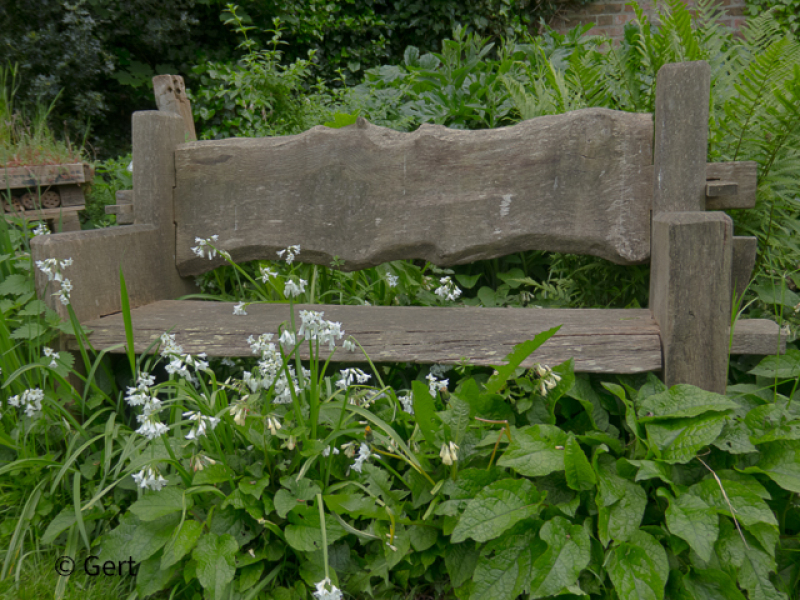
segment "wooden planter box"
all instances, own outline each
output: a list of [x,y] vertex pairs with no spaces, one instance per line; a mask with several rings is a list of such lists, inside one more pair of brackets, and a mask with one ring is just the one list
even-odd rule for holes
[[[45,220],[50,222],[51,230],[55,230],[60,221],[62,231],[76,231],[81,229],[77,213],[85,208],[85,201],[82,185],[92,181],[94,174],[94,168],[88,163],[75,163],[58,165],[36,165],[16,167],[0,167],[0,192],[2,196],[0,203],[1,211],[7,220],[10,216],[20,217],[30,220]],[[9,191],[12,198],[9,202]]]

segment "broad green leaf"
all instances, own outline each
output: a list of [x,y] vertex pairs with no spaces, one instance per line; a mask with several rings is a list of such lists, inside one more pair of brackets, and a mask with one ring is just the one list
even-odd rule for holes
[[621,477],[617,473],[615,461],[607,454],[599,457],[595,462],[595,469],[598,476],[598,493],[597,497],[598,515],[598,529],[600,542],[606,547],[611,539],[620,542],[627,541],[638,529],[642,519],[647,502],[647,495],[642,487]]
[[429,392],[428,386],[420,381],[412,381],[412,387],[413,405],[417,423],[427,442],[433,447],[437,446],[434,427],[437,422],[434,409],[434,399]]
[[176,513],[171,513],[152,521],[138,523],[132,539],[126,548],[128,555],[138,562],[148,559],[165,546],[173,534],[180,520],[180,515]]
[[696,496],[688,494],[682,494],[676,499],[669,494],[664,488],[660,488],[657,494],[669,500],[669,506],[666,511],[666,521],[671,533],[684,539],[697,554],[705,561],[710,561],[712,552],[719,533],[719,518],[715,509]]
[[607,571],[616,592],[620,600],[663,600],[666,581],[662,580],[654,562],[641,547],[625,543],[611,550],[607,562]]
[[499,466],[508,467],[525,476],[532,477],[544,476],[552,472],[564,470],[564,450],[567,440],[567,433],[555,426],[547,425],[535,425],[518,429],[505,452],[497,462]]
[[589,462],[574,435],[570,434],[565,447],[564,454],[564,461],[566,478],[568,486],[577,491],[585,491],[594,488],[597,482],[596,476]]
[[337,514],[344,515],[348,515],[353,518],[357,518],[361,517],[383,519],[387,518],[385,509],[376,503],[374,499],[363,494],[349,493],[344,494],[335,494],[325,495],[323,498],[328,509]]
[[765,474],[781,487],[791,492],[800,493],[800,441],[784,441],[764,444],[759,447],[761,458],[756,466],[744,469],[744,473],[757,472]]
[[591,551],[589,534],[582,525],[574,525],[562,517],[556,517],[544,524],[540,531],[540,537],[548,546],[545,552],[536,557],[532,567],[531,586],[531,598],[539,598],[558,594],[565,588],[576,584],[579,574],[589,564]]
[[625,459],[632,465],[639,468],[634,481],[640,481],[650,479],[657,478],[671,485],[674,483],[671,478],[670,465],[659,461]]
[[202,533],[204,525],[200,522],[192,520],[186,520],[181,526],[177,533],[170,531],[170,534],[175,536],[170,538],[164,550],[161,560],[161,568],[165,569],[181,560],[186,555],[194,548]]
[[4,278],[3,282],[0,285],[0,295],[14,295],[18,296],[33,291],[33,278],[18,274],[13,274]]
[[794,349],[787,349],[785,354],[777,356],[768,356],[761,360],[759,364],[748,372],[751,374],[767,378],[790,379],[800,377],[800,350]]
[[781,404],[771,403],[753,408],[747,413],[744,422],[751,433],[749,441],[755,444],[788,440],[800,440],[800,421]]
[[664,392],[652,395],[646,398],[639,404],[638,417],[642,423],[666,419],[674,419],[692,417],[708,412],[723,412],[735,410],[739,405],[722,395],[706,391],[691,385],[679,384]]
[[766,552],[759,548],[754,538],[745,531],[744,536],[747,542],[747,546],[732,522],[723,519],[720,530],[720,537],[715,547],[717,555],[721,563],[736,573],[741,587],[748,591],[748,597],[752,600],[787,600],[786,596],[776,590],[769,577],[770,573],[775,572],[776,568],[775,560]]
[[721,479],[721,483],[725,493],[723,494],[719,484],[712,476],[690,487],[689,492],[698,496],[707,504],[715,509],[718,513],[731,516],[731,506],[735,512],[736,518],[745,526],[760,522],[777,526],[777,521],[773,512],[762,498],[742,482]]
[[482,274],[469,275],[465,274],[455,274],[454,276],[457,281],[462,288],[468,289],[472,289],[482,275]]
[[758,451],[750,439],[750,431],[744,422],[732,419],[726,422],[719,437],[713,443],[714,446],[732,454],[745,454]]
[[632,534],[627,543],[637,546],[646,552],[653,562],[654,566],[662,581],[667,581],[669,574],[669,562],[666,551],[662,545],[651,535],[641,529]]
[[76,522],[75,507],[69,506],[60,511],[56,516],[49,524],[42,537],[41,542],[48,545],[52,543],[59,535],[73,525]]
[[[305,506],[291,512],[288,516],[290,523],[284,527],[286,542],[297,551],[312,552],[322,549],[321,523],[318,508],[309,506]],[[333,515],[325,514],[325,522],[328,545],[347,535],[345,530]]]
[[575,375],[575,380],[571,388],[566,394],[570,397],[578,400],[587,413],[593,428],[599,431],[607,431],[609,424],[609,414],[601,405],[600,397],[592,387],[589,378],[584,374]]
[[138,571],[136,577],[136,590],[141,598],[151,597],[158,592],[167,588],[176,573],[177,569],[174,566],[163,571],[160,566],[160,558],[156,556],[137,564]]
[[518,535],[513,535],[498,541],[498,543],[484,549],[475,569],[470,600],[515,600],[529,584],[533,558],[546,548],[544,542],[534,540],[533,531]]
[[99,556],[99,560],[102,562],[109,560],[115,561],[126,560],[131,557],[130,550],[130,544],[137,528],[141,523],[132,513],[127,512],[120,518],[119,525],[101,538],[101,542]]
[[408,532],[411,544],[416,552],[421,552],[433,546],[436,542],[439,536],[439,529],[435,527],[412,526],[414,525],[408,527]]
[[745,596],[741,593],[733,580],[725,572],[714,569],[703,570],[699,569],[692,569],[683,579],[684,586],[693,600],[745,600]]
[[264,489],[269,485],[270,479],[268,474],[258,479],[247,476],[243,477],[239,482],[239,488],[243,493],[248,494],[256,498],[261,498]]
[[506,479],[491,484],[482,490],[470,501],[451,535],[451,543],[458,543],[471,538],[481,543],[497,537],[520,521],[538,514],[542,498],[529,481]]
[[536,350],[556,333],[561,328],[559,326],[540,333],[531,340],[515,345],[513,350],[505,358],[506,364],[502,365],[493,365],[498,373],[490,377],[485,386],[486,391],[491,394],[499,392],[505,385],[508,379],[526,358]]
[[130,507],[130,511],[142,521],[153,521],[165,515],[183,510],[185,506],[189,507],[189,498],[184,498],[183,490],[177,487],[172,487],[168,486],[159,491],[146,495],[137,501]]
[[693,459],[701,449],[713,443],[719,435],[728,417],[722,413],[709,413],[695,417],[649,422],[645,425],[649,439],[660,451],[660,460],[671,463],[686,463]]
[[200,538],[192,553],[193,559],[197,562],[196,573],[198,579],[205,590],[215,599],[221,599],[228,586],[233,580],[235,572],[235,557],[240,547],[234,537],[228,534],[222,535],[207,533]]
[[244,592],[260,581],[265,567],[263,562],[243,566],[240,570],[240,574],[237,580],[239,592]]
[[304,501],[295,498],[288,490],[281,489],[274,495],[274,507],[276,512],[280,518],[285,519],[288,513],[294,509],[304,505]]
[[236,476],[230,469],[218,461],[216,464],[209,465],[195,473],[191,484],[195,486],[202,485],[211,485],[221,483],[229,482]]
[[468,541],[458,544],[449,543],[445,546],[444,553],[445,565],[453,587],[458,588],[467,581],[472,578],[479,556],[479,551],[474,542]]
[[470,405],[466,402],[460,399],[452,395],[448,404],[449,410],[447,412],[452,417],[450,421],[451,433],[454,441],[458,446],[462,443],[466,432],[470,423]]

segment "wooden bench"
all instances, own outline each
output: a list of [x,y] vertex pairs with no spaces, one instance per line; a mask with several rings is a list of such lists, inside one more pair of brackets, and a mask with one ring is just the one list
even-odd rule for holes
[[[576,371],[610,373],[661,371],[667,384],[690,383],[717,392],[725,392],[733,288],[744,289],[755,259],[755,238],[734,238],[731,219],[718,209],[755,206],[755,163],[706,164],[710,73],[706,62],[665,65],[658,74],[656,117],[595,108],[542,117],[495,130],[461,131],[427,124],[408,134],[359,122],[339,130],[319,126],[297,136],[184,142],[188,134],[185,97],[175,89],[177,110],[137,112],[133,117],[133,195],[130,226],[38,237],[31,242],[34,259],[75,259],[64,275],[73,281],[72,305],[96,349],[125,342],[117,271],[122,266],[131,300],[136,352],[144,352],[153,340],[171,327],[184,351],[212,356],[250,356],[246,337],[272,331],[289,318],[288,304],[251,305],[246,316],[233,316],[233,303],[173,300],[196,291],[193,277],[225,263],[200,258],[191,251],[196,239],[219,235],[218,245],[238,261],[275,258],[277,250],[300,243],[299,261],[326,265],[337,255],[349,271],[400,259],[424,259],[444,267],[532,249],[599,256],[620,264],[651,263],[650,309],[634,310],[332,306],[314,305],[362,343],[375,362],[457,363],[465,356],[475,364],[497,364],[513,346],[559,324],[562,330],[525,362],[556,363],[574,356]],[[734,325],[731,353],[772,354],[784,347],[778,326],[769,320],[741,320]],[[37,271],[37,291],[63,315],[66,310],[45,289],[47,278]],[[341,362],[364,360],[361,356],[339,350],[334,357]]]

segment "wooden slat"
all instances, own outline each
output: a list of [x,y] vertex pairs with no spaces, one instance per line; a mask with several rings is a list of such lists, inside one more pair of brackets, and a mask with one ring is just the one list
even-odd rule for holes
[[181,116],[184,122],[185,141],[193,141],[197,139],[192,115],[191,104],[186,94],[184,81],[181,76],[164,74],[156,76],[152,79],[156,104],[159,110]]
[[777,323],[766,319],[745,319],[736,321],[734,328],[734,333],[730,354],[744,354],[767,355],[785,352],[788,334],[781,331]]
[[179,146],[176,152],[176,182],[177,264],[182,276],[197,275],[223,263],[194,256],[195,237],[206,238],[218,233],[220,246],[237,261],[276,258],[275,252],[292,244],[301,244],[300,261],[328,265],[335,255],[344,260],[344,270],[354,270],[401,258],[421,258],[440,265],[462,264],[531,249],[595,255],[623,264],[645,262],[650,254],[649,212],[652,128],[651,116],[594,108],[528,120],[511,127],[476,131],[453,130],[429,124],[410,134],[370,125],[365,121],[341,130],[318,126],[299,135],[267,138],[200,141]]
[[[658,330],[648,310],[571,310],[462,307],[454,308],[297,305],[294,310],[322,310],[326,319],[341,322],[344,330],[362,344],[373,361],[456,364],[465,355],[476,365],[502,364],[502,359],[517,344],[532,338],[540,332],[562,323],[562,329],[524,364],[529,367],[534,361],[554,365],[575,356],[577,372],[633,373],[661,369],[661,354]],[[252,356],[246,338],[268,332],[277,333],[279,325],[289,319],[289,304],[262,304],[248,306],[246,316],[233,316],[233,303],[186,301],[161,301],[132,311],[136,352],[143,352],[152,341],[174,326],[177,342],[189,353],[205,352],[210,356]],[[93,332],[90,338],[96,349],[126,341],[121,313],[85,323]],[[333,357],[336,362],[364,362],[363,354],[346,352],[339,348]]]
[[74,164],[26,166],[9,168],[0,166],[0,187],[14,189],[19,188],[76,183],[83,183],[87,180],[83,162]]
[[737,298],[741,297],[749,283],[755,264],[757,253],[757,241],[756,237],[748,236],[734,236],[733,241],[732,272],[732,283]]
[[706,186],[706,198],[715,198],[721,196],[734,196],[738,194],[738,183],[730,181],[712,180],[714,181],[707,181]]
[[2,215],[8,219],[10,217],[21,217],[27,220],[44,220],[57,218],[62,214],[75,214],[85,209],[85,206],[66,206],[50,209],[42,209],[26,210],[14,212],[9,212]]
[[745,209],[754,208],[756,203],[757,173],[757,163],[753,161],[739,161],[741,162],[707,163],[706,168],[706,175],[707,183],[712,183],[716,180],[737,183],[737,193],[733,195],[724,194],[713,197],[706,197],[706,210],[739,209]]

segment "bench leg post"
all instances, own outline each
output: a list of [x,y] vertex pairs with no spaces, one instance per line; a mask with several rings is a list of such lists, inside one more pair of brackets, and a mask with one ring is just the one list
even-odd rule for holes
[[678,383],[688,383],[713,392],[724,393],[726,388],[731,310],[731,271],[733,239],[731,218],[722,213],[688,212],[664,212],[653,218],[650,297],[650,307],[661,331],[664,381],[668,387]]

